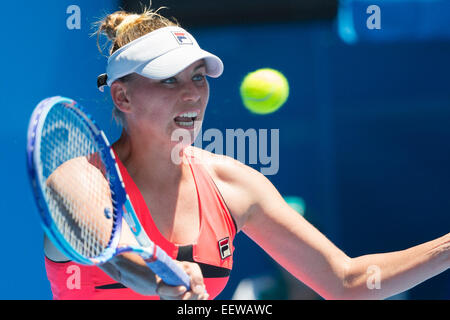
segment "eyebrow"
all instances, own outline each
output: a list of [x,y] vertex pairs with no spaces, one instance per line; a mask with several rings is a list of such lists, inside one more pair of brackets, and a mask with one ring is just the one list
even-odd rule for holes
[[203,63],[199,65],[193,70],[194,72],[203,67],[207,68],[206,67],[206,65],[207,64]]

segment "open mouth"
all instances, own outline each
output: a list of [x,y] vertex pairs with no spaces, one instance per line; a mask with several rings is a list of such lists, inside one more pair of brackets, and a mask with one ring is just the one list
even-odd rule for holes
[[194,123],[199,117],[199,112],[195,111],[191,112],[186,112],[174,118],[175,123],[180,127],[187,128],[192,128],[194,127]]

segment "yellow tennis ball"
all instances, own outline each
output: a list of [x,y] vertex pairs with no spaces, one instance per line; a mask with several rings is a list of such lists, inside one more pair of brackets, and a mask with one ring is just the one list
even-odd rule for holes
[[262,68],[248,74],[244,78],[240,87],[240,92],[243,103],[247,109],[256,114],[268,114],[276,111],[285,103],[289,95],[289,85],[285,76],[279,71],[269,68]]

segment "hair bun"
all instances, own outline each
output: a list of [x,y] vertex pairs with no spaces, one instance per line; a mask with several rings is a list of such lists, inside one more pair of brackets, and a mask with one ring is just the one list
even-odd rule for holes
[[99,51],[103,53],[103,51],[98,40],[103,33],[111,42],[110,53],[111,54],[124,45],[142,36],[159,28],[175,25],[179,25],[176,21],[172,21],[160,15],[158,11],[166,7],[162,7],[157,10],[146,9],[140,14],[127,12],[122,10],[110,14],[97,23],[98,29],[96,33],[97,35],[97,44]]
[[104,32],[110,41],[114,42],[117,36],[117,30],[122,23],[130,14],[124,11],[117,11],[107,16],[100,26],[100,30],[98,31]]

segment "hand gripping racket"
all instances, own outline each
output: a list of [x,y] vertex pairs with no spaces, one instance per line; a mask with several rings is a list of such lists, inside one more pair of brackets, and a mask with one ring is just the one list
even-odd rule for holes
[[[27,157],[28,172],[39,211],[43,228],[49,238],[61,252],[74,261],[86,265],[99,265],[124,252],[133,252],[139,254],[146,262],[149,268],[168,285],[184,285],[189,291],[191,278],[164,251],[152,242],[143,229],[137,217],[126,191],[113,151],[106,137],[93,120],[76,102],[68,98],[56,96],[44,100],[39,103],[32,114],[28,128]],[[139,245],[119,246],[123,218],[127,222]]]

